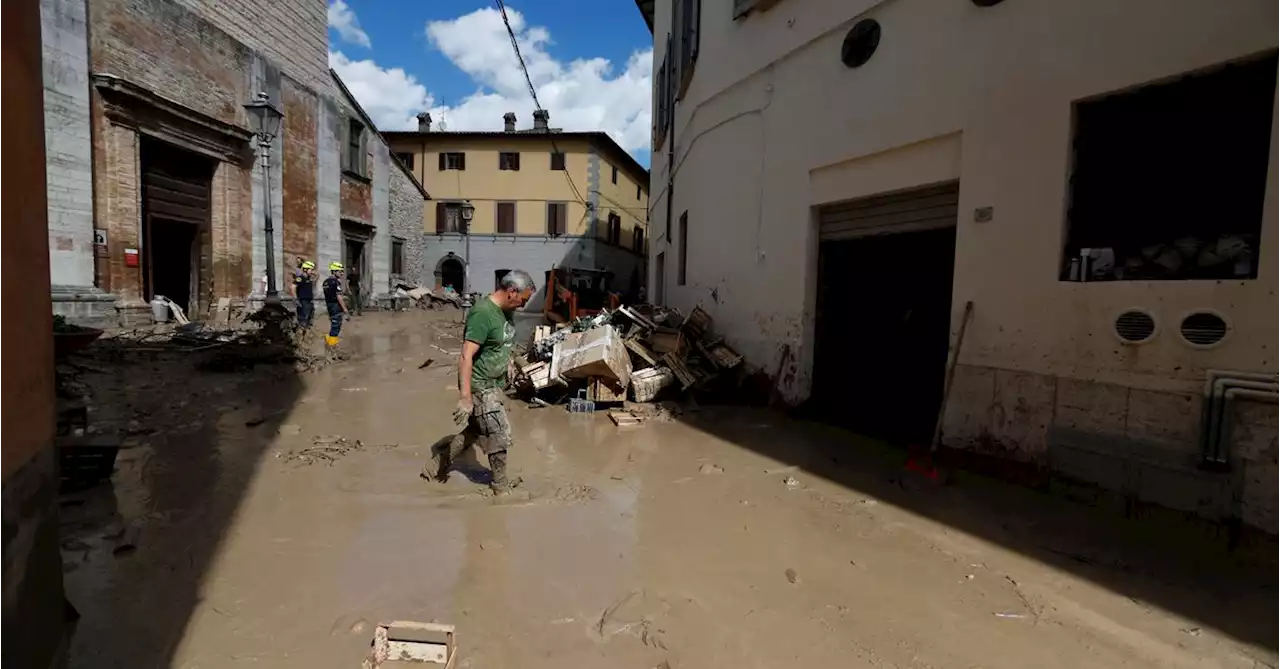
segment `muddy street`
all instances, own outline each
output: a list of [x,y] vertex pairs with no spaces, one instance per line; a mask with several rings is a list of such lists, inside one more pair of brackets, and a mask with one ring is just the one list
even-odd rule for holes
[[1054,496],[971,477],[944,488],[922,487],[903,477],[897,453],[845,434],[762,410],[687,406],[673,420],[620,429],[604,416],[509,403],[515,434],[511,465],[525,482],[506,498],[486,494],[484,458],[472,456],[446,484],[418,477],[434,442],[453,433],[458,312],[372,313],[352,321],[343,343],[351,358],[310,373],[266,367],[234,373],[198,372],[178,359],[116,374],[88,373],[100,425],[127,434],[111,483],[62,497],[62,546],[67,595],[81,615],[71,645],[71,667],[359,667],[378,622],[396,619],[450,623],[458,628],[458,667],[1234,667],[1276,666],[1275,546],[1228,555],[1221,539],[1202,527],[1153,517],[1134,522]]

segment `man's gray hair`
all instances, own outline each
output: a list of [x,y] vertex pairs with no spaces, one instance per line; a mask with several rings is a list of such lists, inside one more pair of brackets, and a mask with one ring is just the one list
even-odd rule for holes
[[527,290],[532,290],[536,289],[533,279],[526,271],[516,269],[508,272],[500,279],[500,286],[503,290],[514,289],[520,292]]

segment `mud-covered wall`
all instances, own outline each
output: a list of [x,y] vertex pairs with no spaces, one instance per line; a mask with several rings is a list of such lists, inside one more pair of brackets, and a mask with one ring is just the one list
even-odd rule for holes
[[3,665],[19,667],[54,667],[67,628],[63,608],[62,564],[59,549],[57,505],[58,473],[54,445],[54,381],[50,263],[44,159],[45,152],[40,9],[37,0],[9,0],[0,8],[2,93],[5,103],[2,128],[4,139],[0,209],[4,222],[0,249],[6,269],[14,278],[1,286],[7,326],[0,330],[0,352],[5,364],[0,380],[3,398],[0,443],[3,476],[1,508],[3,512],[3,591],[1,616],[3,620]]

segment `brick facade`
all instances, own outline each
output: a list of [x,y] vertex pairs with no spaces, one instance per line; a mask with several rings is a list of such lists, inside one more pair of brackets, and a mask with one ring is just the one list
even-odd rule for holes
[[370,223],[373,219],[372,187],[370,183],[347,175],[343,175],[340,190],[340,212],[343,219],[351,220],[363,223]]
[[283,88],[283,154],[283,248],[286,267],[290,267],[295,257],[302,257],[314,260],[317,247],[317,103],[315,94],[288,81]]
[[[391,285],[390,172],[405,176],[375,129],[327,66],[327,32],[324,0],[294,0],[250,6],[236,0],[85,0],[93,31],[73,12],[76,0],[41,0],[48,8],[44,32],[57,33],[59,48],[44,53],[46,98],[56,103],[46,113],[75,120],[80,97],[86,126],[92,128],[91,173],[92,188],[84,187],[85,169],[53,175],[48,192],[67,194],[66,202],[73,205],[76,193],[92,193],[92,216],[80,215],[50,234],[53,258],[92,243],[94,227],[107,230],[107,247],[83,267],[91,270],[99,303],[113,304],[116,322],[145,317],[152,287],[146,281],[148,205],[144,198],[144,169],[157,146],[178,147],[198,161],[212,161],[208,222],[193,221],[198,245],[187,312],[199,319],[223,297],[251,308],[260,302],[266,270],[266,213],[272,212],[276,286],[287,294],[287,276],[298,256],[324,263],[341,259],[341,219],[350,219],[373,228],[368,281],[373,293],[382,293]],[[285,114],[281,129],[272,144],[269,190],[243,105],[261,91]],[[367,127],[364,179],[341,173],[346,128],[354,117]],[[397,199],[397,211],[420,209],[426,194],[411,180]],[[75,138],[89,133],[72,129],[59,136],[57,146],[75,148]],[[79,71],[74,57],[77,38],[89,47]],[[137,263],[130,266],[128,250],[137,251]],[[83,86],[75,75],[83,70]]]

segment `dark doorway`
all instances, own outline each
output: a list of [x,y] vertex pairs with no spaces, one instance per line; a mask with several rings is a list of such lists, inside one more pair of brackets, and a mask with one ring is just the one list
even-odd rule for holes
[[374,234],[372,226],[343,219],[341,225],[343,236],[343,262],[346,272],[347,303],[354,313],[360,313],[370,294],[372,286],[368,251]]
[[809,408],[822,420],[895,443],[927,442],[931,437],[941,399],[949,342],[955,238],[955,227],[822,242],[820,246],[813,390]]
[[176,303],[186,312],[190,313],[192,309],[192,293],[194,280],[193,269],[198,266],[197,240],[197,225],[163,219],[151,218],[149,222],[149,250],[147,257],[150,261],[150,296],[161,295]]
[[[212,300],[212,282],[211,259],[204,252],[210,240],[211,186],[215,165],[213,159],[156,140],[144,138],[141,148],[143,231],[143,297],[148,300],[160,294],[180,306],[190,318],[195,318],[202,302],[206,305]],[[201,286],[206,286],[206,294],[201,296]]]
[[452,287],[453,291],[461,293],[463,291],[465,278],[465,269],[463,264],[458,257],[449,257],[444,260],[441,265],[441,283],[442,287]]

